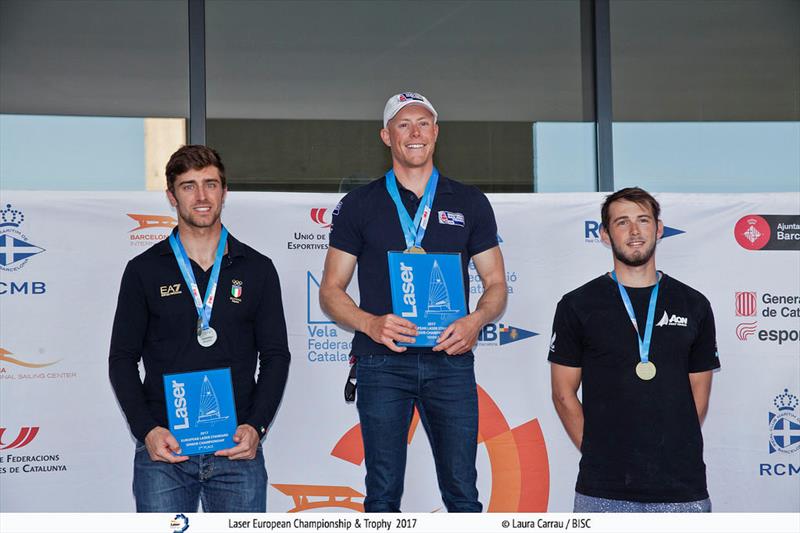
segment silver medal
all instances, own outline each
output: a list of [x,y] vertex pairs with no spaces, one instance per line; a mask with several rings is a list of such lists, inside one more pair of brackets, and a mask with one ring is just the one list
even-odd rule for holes
[[201,330],[197,337],[198,343],[203,347],[210,347],[216,342],[217,338],[217,333],[211,326],[206,329]]

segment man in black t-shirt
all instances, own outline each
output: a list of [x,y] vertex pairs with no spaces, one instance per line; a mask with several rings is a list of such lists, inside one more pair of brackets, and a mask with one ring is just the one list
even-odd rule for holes
[[[582,453],[575,497],[574,512],[709,512],[711,508],[706,482],[701,425],[707,411],[713,370],[719,368],[713,313],[707,299],[699,292],[655,269],[655,246],[663,231],[659,204],[650,194],[639,188],[625,188],[607,197],[602,209],[601,239],[613,250],[614,271],[600,276],[564,296],[557,306],[549,355],[554,404],[569,436]],[[576,395],[582,387],[582,402]]]

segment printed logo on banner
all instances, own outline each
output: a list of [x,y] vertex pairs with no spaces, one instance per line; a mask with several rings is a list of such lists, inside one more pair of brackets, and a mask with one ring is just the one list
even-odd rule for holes
[[38,426],[28,427],[26,426],[21,428],[15,437],[5,442],[5,433],[7,429],[0,427],[0,451],[12,449],[22,448],[31,443],[38,433],[40,428]]
[[186,515],[182,514],[176,514],[170,522],[170,526],[172,529],[172,533],[184,533],[189,527],[189,519]]
[[7,380],[13,380],[20,381],[72,379],[77,377],[77,372],[64,372],[49,371],[40,370],[55,365],[61,361],[60,359],[53,361],[35,361],[33,357],[16,355],[0,346],[0,381]]
[[11,204],[7,204],[5,208],[0,211],[0,270],[11,272],[21,270],[32,257],[45,251],[45,249],[32,243],[27,236],[18,230],[26,218],[21,210],[13,208]]
[[[770,456],[777,453],[791,456],[800,450],[800,419],[795,411],[800,401],[796,395],[790,392],[788,388],[784,388],[783,392],[775,396],[768,414],[768,452]],[[795,463],[760,463],[759,468],[759,476],[795,476],[800,475],[800,466],[795,458]]]
[[794,411],[800,401],[796,395],[790,394],[788,389],[784,389],[783,393],[776,396],[772,403],[778,412],[769,412],[770,435],[769,444],[769,453],[781,452],[784,453],[794,453],[800,450],[800,420]]
[[757,329],[757,322],[749,322],[747,323],[740,323],[736,328],[736,335],[738,339],[742,341],[746,341],[750,336],[754,335]]
[[749,214],[740,218],[734,226],[734,236],[736,241],[741,247],[751,251],[768,250],[800,250],[800,215],[769,215]]
[[760,320],[739,323],[735,330],[737,338],[741,341],[747,341],[752,335],[757,342],[775,343],[779,345],[796,343],[800,342],[800,331],[797,320],[800,316],[800,295],[784,294],[776,294],[765,291],[760,293],[753,291],[735,292],[735,316],[761,316]]
[[[600,234],[600,229],[602,225],[600,221],[592,220],[584,220],[584,243],[601,243]],[[686,231],[667,226],[664,226],[664,231],[662,235],[662,239],[686,233]]]
[[173,216],[146,214],[137,214],[127,213],[126,215],[135,221],[138,225],[128,231],[130,245],[140,247],[149,246],[168,238],[172,230],[177,225],[177,221]]
[[[487,512],[546,512],[549,500],[550,472],[546,444],[538,419],[534,418],[514,428],[510,426],[504,414],[485,390],[479,384],[477,388],[479,407],[478,443],[484,445],[492,465],[506,465],[506,467],[491,470],[491,492]],[[287,512],[299,512],[330,508],[341,508],[363,512],[363,502],[353,499],[365,497],[361,492],[347,486],[304,484],[272,484],[274,488],[292,499],[294,507]],[[334,457],[357,466],[363,465],[364,450],[360,424],[356,424],[344,433],[329,453]],[[420,421],[419,413],[415,410],[410,424],[407,442],[411,445]],[[431,510],[441,505],[437,497],[437,502],[431,502]]]
[[770,239],[771,233],[770,226],[764,218],[758,215],[749,215],[739,220],[736,225],[734,231],[737,242],[743,247],[750,250],[758,250],[764,247]]
[[[0,427],[0,452],[6,452],[0,455],[0,475],[4,476],[46,473],[54,474],[68,471],[67,467],[63,462],[60,453],[56,453],[51,450],[41,450],[40,446],[43,442],[39,438],[42,434],[40,426],[24,426],[15,432],[13,431],[7,435],[16,435],[12,437],[6,435],[7,428]],[[17,452],[23,448],[23,454]]]
[[[9,272],[16,272],[22,269],[36,256],[44,252],[44,248],[33,243],[20,229],[25,220],[25,216],[21,209],[16,209],[9,203],[0,212],[0,271]],[[1,280],[0,285],[0,296],[26,295],[41,295],[46,293],[47,289],[46,282],[39,280]]]
[[500,346],[523,340],[529,338],[539,335],[539,333],[523,329],[518,327],[500,323],[489,323],[483,327],[479,333],[478,340],[478,345],[489,345]]
[[350,335],[341,329],[322,312],[319,302],[319,293],[320,283],[311,271],[307,271],[306,281],[307,299],[306,333],[307,337],[307,361],[317,363],[337,363],[348,362],[352,344],[351,340],[341,340],[340,335]]
[[318,225],[323,228],[328,228],[333,225],[325,220],[325,213],[327,212],[327,208],[322,208],[312,208],[310,212],[310,216],[312,221],[314,221]]
[[736,312],[736,316],[742,316],[747,317],[752,316],[756,316],[757,310],[757,292],[736,292],[735,296]]
[[[310,208],[309,217],[306,221],[304,227],[294,230],[291,236],[287,241],[287,249],[293,252],[304,251],[304,252],[313,251],[325,252],[328,248],[328,231],[320,232],[318,230],[323,229],[328,230],[333,224],[326,215],[328,208],[320,207]],[[340,207],[338,204],[333,211],[333,215],[337,214]],[[314,226],[309,225],[308,220],[312,221]]]

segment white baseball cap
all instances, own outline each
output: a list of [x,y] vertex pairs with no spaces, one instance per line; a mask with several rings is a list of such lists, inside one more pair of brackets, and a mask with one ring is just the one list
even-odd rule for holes
[[403,108],[409,105],[420,105],[426,108],[433,114],[435,123],[438,118],[438,114],[428,99],[422,95],[414,92],[404,92],[395,95],[389,98],[385,106],[383,116],[383,124],[385,128],[390,120]]

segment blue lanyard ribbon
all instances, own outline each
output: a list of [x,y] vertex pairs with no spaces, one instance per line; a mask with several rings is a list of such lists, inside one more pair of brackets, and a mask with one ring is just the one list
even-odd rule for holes
[[619,281],[614,270],[612,272],[612,277],[617,284],[621,296],[626,310],[635,330],[639,348],[640,359],[642,363],[649,363],[649,353],[654,323],[655,311],[661,275],[658,275],[657,282],[652,290],[648,307],[646,326],[643,339],[640,335],[639,330],[632,303],[628,294],[625,288]]
[[216,289],[228,234],[227,229],[222,225],[220,237],[216,252],[215,260],[208,283],[204,301],[200,297],[199,288],[192,270],[190,262],[177,231],[169,235],[169,241],[184,279],[191,292],[196,309],[202,325],[203,330],[208,329],[210,322]]
[[415,247],[422,248],[421,244],[423,240],[430,216],[431,209],[436,191],[439,175],[438,171],[435,166],[426,186],[424,194],[413,220],[411,218],[402,202],[393,169],[386,172],[386,183],[389,194],[396,206],[403,231],[407,249]]

